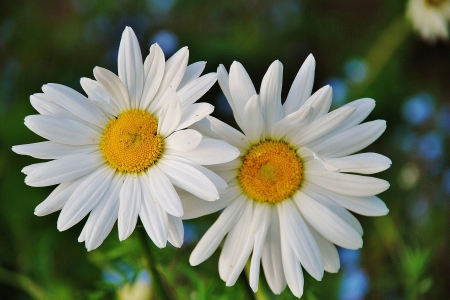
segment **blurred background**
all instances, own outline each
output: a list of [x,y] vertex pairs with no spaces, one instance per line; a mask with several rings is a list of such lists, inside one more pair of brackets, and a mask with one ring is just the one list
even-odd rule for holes
[[[380,195],[390,209],[388,216],[373,218],[357,216],[364,228],[364,247],[357,251],[339,249],[342,269],[336,274],[326,273],[321,283],[306,275],[304,299],[409,299],[449,299],[450,247],[450,164],[448,156],[450,143],[450,45],[445,39],[425,40],[415,31],[405,15],[407,2],[386,0],[362,1],[354,0],[316,1],[280,0],[276,1],[238,0],[201,1],[161,0],[70,0],[12,1],[0,0],[0,299],[148,299],[151,285],[148,274],[144,271],[142,253],[136,232],[124,242],[118,242],[117,227],[97,250],[89,252],[76,240],[84,224],[79,224],[61,234],[56,228],[57,213],[39,219],[33,214],[34,208],[54,189],[27,187],[20,169],[39,160],[14,154],[10,149],[12,145],[42,141],[22,124],[24,117],[35,112],[29,102],[29,95],[39,92],[43,84],[51,82],[64,84],[81,92],[80,77],[91,77],[94,66],[101,66],[116,72],[118,47],[124,26],[131,26],[137,34],[143,52],[146,56],[151,43],[158,42],[168,57],[185,44],[190,50],[190,63],[201,60],[208,61],[205,72],[214,72],[221,62],[228,69],[234,59],[245,65],[258,91],[262,77],[273,60],[279,59],[284,65],[284,98],[302,62],[312,52],[317,62],[314,91],[329,83],[333,88],[333,108],[362,97],[375,98],[377,105],[369,119],[387,119],[388,128],[381,138],[365,151],[382,153],[393,160],[392,168],[376,176],[390,181],[392,188]],[[188,258],[197,241],[219,215],[213,215],[185,222],[185,242],[180,250],[169,245],[163,250],[152,249],[158,259],[157,268],[163,275],[176,299],[248,299],[243,280],[228,289],[218,276],[218,252],[198,267],[189,267]],[[230,107],[216,84],[202,99],[217,106],[213,115],[235,126]],[[257,299],[294,299],[288,288],[279,296],[273,295],[262,276]],[[422,0],[431,3],[439,3],[447,0]]]

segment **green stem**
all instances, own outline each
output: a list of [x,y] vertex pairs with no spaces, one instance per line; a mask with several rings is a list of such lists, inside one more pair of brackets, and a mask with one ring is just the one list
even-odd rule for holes
[[369,68],[369,72],[367,79],[354,88],[353,98],[357,98],[363,95],[373,82],[379,75],[392,56],[403,43],[411,32],[410,25],[405,18],[402,16],[393,20],[388,27],[384,29],[372,45],[366,57],[366,61]]
[[246,296],[245,299],[253,300],[257,300],[255,294],[251,288],[249,284],[249,279],[247,274],[244,269],[240,274],[239,279],[244,287],[245,292]]
[[24,291],[29,294],[32,298],[37,299],[44,299],[46,298],[41,288],[29,278],[23,275],[18,274],[2,268],[0,268],[0,281],[9,285],[20,289]]
[[148,237],[146,233],[144,228],[138,228],[137,232],[138,232],[142,247],[145,253],[145,257],[144,262],[146,268],[150,276],[151,280],[151,285],[156,295],[156,299],[166,299],[168,300],[173,299],[166,289],[164,285],[161,277],[158,271],[155,266],[156,261],[152,253],[152,251],[148,242]]

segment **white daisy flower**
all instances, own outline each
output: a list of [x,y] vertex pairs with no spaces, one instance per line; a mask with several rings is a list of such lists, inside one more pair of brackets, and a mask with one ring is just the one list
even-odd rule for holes
[[438,39],[448,39],[448,21],[450,21],[450,0],[409,0],[407,8],[407,16],[412,23],[414,29],[425,39],[434,42]]
[[231,161],[239,155],[239,151],[225,142],[203,137],[197,130],[184,129],[213,112],[213,106],[206,103],[193,104],[217,81],[217,73],[212,73],[199,77],[205,66],[205,62],[198,62],[188,66],[188,48],[182,48],[166,61],[160,47],[156,44],[151,45],[150,52],[144,63],[137,39],[132,29],[127,27],[122,36],[118,57],[118,76],[108,70],[98,67],[93,70],[96,81],[86,78],[81,79],[81,84],[89,98],[63,85],[49,84],[43,86],[43,93],[30,96],[31,104],[40,114],[25,117],[25,126],[48,141],[33,144],[13,146],[14,152],[52,161],[31,165],[24,168],[26,184],[35,187],[59,185],[35,210],[35,215],[42,216],[61,210],[57,226],[60,231],[66,230],[79,222],[89,213],[88,219],[79,238],[80,242],[84,241],[88,251],[97,248],[108,235],[118,218],[119,240],[125,240],[133,232],[139,216],[149,236],[158,247],[165,247],[167,240],[175,246],[180,247],[183,241],[183,228],[181,219],[183,208],[174,185],[206,201],[213,201],[219,198],[219,192],[227,188],[226,182],[202,165],[216,164]]
[[373,174],[389,168],[391,162],[387,157],[374,153],[351,154],[361,150],[376,140],[386,129],[385,121],[378,120],[360,124],[376,106],[373,99],[360,99],[328,113],[332,99],[331,86],[325,86],[311,96],[315,65],[314,57],[310,55],[296,76],[285,103],[281,105],[282,65],[278,60],[273,63],[264,77],[259,96],[244,68],[238,61],[232,64],[229,77],[223,65],[218,68],[219,83],[233,111],[236,122],[245,134],[212,117],[208,117],[211,130],[204,121],[193,126],[206,134],[222,138],[239,149],[242,155],[231,162],[209,167],[229,183],[229,191],[217,201],[200,206],[200,200],[192,196],[184,195],[182,199],[185,209],[185,219],[211,213],[225,208],[218,219],[200,240],[190,257],[190,263],[195,266],[207,259],[217,248],[227,234],[219,260],[219,274],[229,287],[235,283],[252,253],[249,278],[251,288],[257,292],[261,260],[268,284],[274,293],[279,294],[288,286],[296,297],[302,296],[304,280],[302,268],[318,280],[322,279],[324,271],[337,272],[340,266],[336,245],[346,248],[355,249],[362,247],[362,228],[359,222],[347,209],[360,214],[371,216],[386,215],[388,210],[384,203],[375,195],[386,190],[390,186],[386,180],[346,173]]

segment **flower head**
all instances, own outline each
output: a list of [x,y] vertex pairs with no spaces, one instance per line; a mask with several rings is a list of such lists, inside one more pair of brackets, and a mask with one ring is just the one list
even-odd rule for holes
[[433,43],[434,42],[439,39],[448,39],[449,35],[448,30],[448,21],[450,21],[450,0],[409,0],[407,8],[407,16],[412,23],[414,30],[420,33],[421,37]]
[[118,75],[97,66],[94,70],[95,80],[81,78],[81,84],[89,98],[68,87],[56,84],[43,85],[43,93],[30,96],[31,104],[41,114],[25,117],[25,126],[49,141],[12,147],[14,152],[52,161],[27,166],[22,171],[27,175],[25,182],[32,187],[58,185],[46,200],[36,207],[35,214],[41,216],[60,210],[58,230],[66,230],[90,214],[78,241],[84,241],[88,250],[96,249],[108,235],[118,218],[119,240],[125,240],[133,231],[139,216],[150,237],[158,247],[165,247],[167,240],[179,248],[183,241],[183,228],[181,219],[183,208],[175,186],[209,202],[219,198],[219,193],[227,188],[226,182],[209,170],[202,166],[227,162],[237,157],[239,153],[237,149],[222,141],[204,137],[198,131],[186,128],[213,112],[213,107],[206,103],[193,104],[216,82],[217,74],[211,73],[199,77],[205,66],[205,62],[198,62],[188,66],[188,48],[182,48],[166,61],[161,48],[156,44],[151,46],[150,53],[143,63],[137,38],[131,28],[127,27],[123,33],[118,56]]
[[259,95],[243,66],[237,62],[232,63],[229,76],[223,66],[218,67],[219,83],[233,111],[235,119],[243,133],[212,117],[193,125],[204,134],[214,137],[221,137],[241,151],[241,157],[227,163],[209,167],[228,182],[230,189],[219,200],[202,206],[202,210],[193,210],[194,204],[200,200],[188,195],[183,196],[185,207],[185,218],[193,218],[225,208],[218,219],[200,240],[190,257],[190,263],[195,266],[207,259],[225,238],[219,261],[220,278],[229,286],[235,283],[252,253],[250,269],[250,284],[253,290],[257,291],[261,261],[268,284],[274,293],[281,293],[287,284],[296,297],[303,294],[303,269],[320,281],[325,271],[337,272],[340,266],[339,257],[335,245],[346,248],[355,249],[362,247],[362,228],[359,222],[348,210],[368,216],[384,215],[389,211],[384,203],[375,195],[384,191],[389,187],[389,183],[380,179],[348,173],[373,174],[387,169],[392,164],[388,158],[376,153],[352,154],[366,148],[383,133],[386,127],[385,121],[378,120],[360,124],[369,114],[375,106],[373,99],[359,99],[329,113],[332,91],[330,86],[325,86],[311,96],[315,65],[314,59],[311,54],[300,68],[283,106],[281,102],[282,65],[278,60],[273,63],[264,77]]

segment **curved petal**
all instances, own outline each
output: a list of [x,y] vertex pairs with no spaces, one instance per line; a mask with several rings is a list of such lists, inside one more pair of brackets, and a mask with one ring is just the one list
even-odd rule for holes
[[329,110],[331,105],[332,99],[332,90],[331,86],[327,85],[317,91],[306,101],[304,105],[309,106],[311,106],[314,110],[313,120],[318,119],[328,113]]
[[192,81],[196,79],[200,76],[204,69],[206,65],[206,61],[200,61],[191,64],[186,67],[186,70],[182,80],[180,83],[179,88],[180,89]]
[[161,206],[159,202],[154,200],[149,186],[144,178],[144,176],[140,176],[139,178],[141,182],[142,196],[141,207],[139,213],[140,218],[147,233],[156,246],[160,248],[164,248],[167,242],[169,231],[168,219],[168,215]]
[[110,184],[112,178],[114,174],[113,170],[106,166],[98,169],[85,178],[85,180],[78,186],[62,209],[58,219],[57,226],[58,230],[63,231],[68,229],[83,219],[93,208],[95,206],[106,191]]
[[119,48],[118,57],[118,73],[119,77],[127,89],[129,95],[130,107],[133,108],[139,108],[144,82],[144,69],[142,60],[142,56],[138,40],[133,30],[127,26],[123,32]]
[[214,185],[205,175],[196,169],[186,164],[175,161],[162,158],[157,164],[157,165],[168,177],[172,183],[182,189],[183,189],[196,196],[207,201],[213,201],[219,199],[219,194],[216,187]]
[[190,105],[189,105],[183,108],[182,107],[181,114],[180,122],[176,130],[178,130],[183,129],[201,120],[212,113],[214,110],[214,106],[208,103],[198,103]]
[[294,195],[295,201],[303,216],[313,228],[317,230],[320,234],[333,243],[342,247],[352,249],[357,249],[362,247],[362,239],[360,234],[350,225],[325,206],[312,199],[307,195],[301,192],[298,192]]
[[44,142],[32,143],[33,144],[17,145],[12,147],[12,151],[18,154],[31,156],[32,157],[42,159],[55,159],[70,155],[77,154],[88,154],[98,150],[98,145],[72,145],[62,144],[54,142],[48,141]]
[[259,144],[260,140],[264,138],[265,134],[264,133],[265,122],[259,101],[258,95],[253,95],[255,96],[251,97],[245,106],[243,114],[243,125],[244,125],[243,129],[250,143]]
[[102,87],[108,94],[117,107],[122,111],[129,109],[130,105],[128,90],[118,76],[112,72],[106,69],[99,67],[94,67],[94,75],[95,79],[99,82]]
[[173,150],[167,150],[166,153],[170,155],[174,155],[182,157],[188,159],[201,165],[207,165],[218,164],[228,162],[238,157],[240,153],[239,150],[225,142],[213,139],[203,137],[202,141],[200,143],[194,150],[182,152]]
[[331,273],[337,273],[340,267],[340,261],[338,252],[335,246],[329,241],[316,231],[311,225],[307,224],[309,229],[311,232],[319,248],[323,258],[324,262],[324,270]]
[[[265,128],[265,132],[270,132],[271,128],[279,121],[283,118],[283,108],[281,104],[281,95],[283,75],[283,66],[280,61],[276,60],[271,64],[262,81],[261,85],[260,94],[262,114],[263,116]],[[246,119],[244,115],[244,120]]]
[[119,114],[119,110],[115,103],[113,102],[108,94],[97,81],[84,77],[80,79],[80,83],[83,89],[86,93],[91,101],[97,105],[109,119],[110,118]]
[[108,120],[102,111],[92,102],[84,96],[76,91],[68,87],[58,84],[50,83],[43,86],[42,89],[46,95],[52,99],[56,103],[78,117],[88,122],[96,125],[102,128],[107,124]]
[[211,116],[207,117],[207,119],[210,122],[212,130],[217,133],[230,144],[239,149],[239,151],[243,154],[246,149],[250,147],[250,144],[247,137],[243,134],[237,130],[225,123]]
[[240,197],[233,201],[221,214],[217,220],[208,230],[200,240],[197,245],[192,252],[190,256],[189,261],[192,266],[195,266],[201,263],[210,257],[217,248],[226,234],[232,229],[241,217],[245,203],[243,197]]
[[214,84],[217,80],[217,73],[208,73],[198,78],[193,80],[177,91],[178,96],[180,100],[181,107],[185,107],[195,102],[203,96]]
[[153,201],[159,202],[160,204],[167,213],[180,218],[183,214],[183,208],[179,197],[168,177],[166,175],[157,165],[155,165],[148,169],[145,178],[150,188],[153,197]]
[[184,230],[182,220],[180,217],[176,217],[171,215],[168,215],[168,220],[169,230],[168,241],[175,247],[179,248],[182,246],[184,238]]
[[239,127],[242,128],[242,124],[243,126],[241,115],[240,115],[242,111],[238,111],[231,95],[230,89],[229,86],[229,77],[228,73],[225,68],[222,64],[220,64],[217,70],[218,77],[218,81],[219,85],[227,100],[233,112],[234,117]]
[[234,112],[240,115],[242,120],[242,113],[247,102],[253,95],[257,94],[252,82],[248,74],[242,64],[236,61],[234,61],[230,67],[229,84],[231,99],[227,99],[233,101],[233,105],[235,109]]
[[139,213],[141,206],[142,198],[141,185],[138,176],[131,174],[126,176],[122,187],[120,191],[119,201],[118,222],[119,240],[122,241],[126,239],[131,235],[134,230],[137,223]]
[[63,158],[40,164],[31,171],[30,171],[25,179],[27,185],[36,187],[47,186],[58,184],[66,181],[70,181],[89,173],[104,164],[103,158],[100,153],[95,153],[91,154],[80,154],[62,157]]
[[54,142],[71,145],[87,145],[98,144],[100,141],[101,135],[87,126],[72,120],[62,119],[47,115],[30,115],[25,118],[25,124],[30,130],[43,137]]
[[305,61],[298,72],[290,89],[287,97],[283,107],[285,117],[292,113],[298,110],[305,102],[311,95],[312,90],[314,81],[315,66],[316,66],[315,60],[312,54],[310,54]]
[[377,173],[383,171],[387,169],[391,166],[392,162],[390,159],[380,154],[374,153],[362,153],[358,154],[344,157],[332,158],[323,158],[326,162],[340,169],[340,172],[345,172],[365,174],[372,174]]
[[202,135],[198,132],[194,130],[190,129],[186,129],[184,130],[176,131],[166,138],[164,141],[166,149],[169,149],[183,152],[192,150],[196,148],[200,143],[202,139]]
[[177,95],[174,91],[167,94],[167,99],[165,99],[165,103],[163,107],[159,110],[157,114],[158,120],[158,127],[157,131],[161,136],[165,137],[169,135],[178,127],[181,117],[181,109],[179,101]]
[[140,106],[143,109],[147,109],[154,98],[160,86],[162,79],[164,75],[165,67],[165,57],[163,52],[159,45],[155,43],[150,48],[150,53],[147,57],[144,64],[144,78],[145,78],[141,101]]

